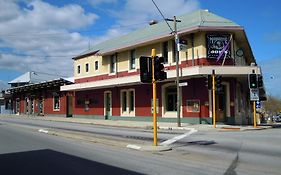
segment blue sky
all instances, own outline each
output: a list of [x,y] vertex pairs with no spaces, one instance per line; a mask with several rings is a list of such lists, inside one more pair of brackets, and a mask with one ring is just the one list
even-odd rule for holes
[[[157,11],[150,0],[86,0],[82,1],[78,0],[0,0],[0,89],[7,88],[7,82],[30,70],[53,73],[68,76],[72,76],[72,57],[86,50],[89,46],[113,37],[119,36],[144,26],[152,19],[161,19]],[[231,0],[226,1],[220,0],[155,0],[166,17],[171,17],[175,15],[179,15],[199,9],[207,9],[216,14],[229,19],[244,27],[256,59],[258,63],[262,67],[266,89],[270,95],[281,97],[281,90],[275,86],[281,83],[281,72],[279,68],[281,64],[281,12],[280,14],[281,1],[277,0],[257,0],[253,1]]]

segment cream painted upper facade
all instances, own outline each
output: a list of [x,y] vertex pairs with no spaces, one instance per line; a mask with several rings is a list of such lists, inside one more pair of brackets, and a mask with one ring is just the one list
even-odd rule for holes
[[[122,51],[114,54],[116,57],[116,72],[111,74],[110,69],[110,65],[111,55],[94,55],[88,56],[74,60],[74,78],[77,79],[97,76],[102,75],[113,75],[117,72],[133,72],[139,69],[139,58],[142,56],[150,56],[152,48],[156,49],[156,56],[163,56],[163,43],[168,41],[168,62],[164,66],[171,66],[175,65],[173,53],[173,36],[165,40],[156,40],[154,44],[145,45],[127,50]],[[187,40],[187,49],[179,52],[179,56],[180,62],[189,60],[194,60],[207,57],[206,40],[206,36],[207,32],[197,32],[198,33],[194,33],[194,47],[192,47],[192,39],[191,34],[188,34],[180,36],[181,39]],[[241,66],[246,66],[250,64],[247,64],[245,58],[237,58],[234,51],[240,48],[238,42],[237,44],[235,36],[234,34],[231,43],[231,58],[235,58],[236,65]],[[130,70],[130,59],[132,50],[135,50],[135,68]],[[86,64],[88,64],[88,73],[86,70]],[[80,73],[78,73],[78,68],[80,65]],[[96,71],[96,64],[98,64],[98,67]],[[208,32],[209,33],[217,33],[215,32]],[[226,33],[231,33],[229,32],[223,32]]]

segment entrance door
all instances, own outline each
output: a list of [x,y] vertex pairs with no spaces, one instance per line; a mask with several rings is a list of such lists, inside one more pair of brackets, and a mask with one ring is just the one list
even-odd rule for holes
[[226,96],[226,86],[224,85],[222,85],[222,90],[219,94],[217,91],[216,96],[216,107],[217,121],[220,122],[225,122],[226,120],[226,105],[227,101],[225,100],[227,99]]
[[105,119],[107,119],[109,118],[107,117],[112,115],[112,101],[111,92],[105,92],[104,95],[104,109]]
[[67,106],[66,117],[72,117],[73,115],[73,97],[71,96],[67,96]]

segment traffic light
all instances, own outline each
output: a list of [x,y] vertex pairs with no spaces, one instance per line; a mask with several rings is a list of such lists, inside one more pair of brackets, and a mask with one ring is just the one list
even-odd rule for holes
[[154,75],[155,81],[159,80],[163,80],[167,79],[167,74],[164,70],[164,64],[163,66],[164,61],[164,57],[160,57],[156,56],[155,58],[154,56]]
[[219,93],[221,93],[223,89],[222,88],[222,76],[216,76],[215,80],[216,86],[216,91]]
[[263,87],[263,76],[262,75],[258,75],[258,86],[259,88]]
[[249,87],[250,89],[254,89],[258,88],[258,86],[257,75],[255,74],[249,74],[248,79],[249,83]]
[[140,78],[142,83],[152,83],[152,59],[151,57],[141,56],[140,59]]
[[209,90],[213,89],[212,88],[212,76],[210,75],[208,75],[206,82],[206,86],[208,89]]

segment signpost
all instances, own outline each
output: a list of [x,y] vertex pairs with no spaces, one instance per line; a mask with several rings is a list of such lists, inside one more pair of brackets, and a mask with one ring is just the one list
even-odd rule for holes
[[179,39],[175,42],[177,42],[177,47],[178,51],[187,50],[187,40]]
[[250,101],[259,101],[259,90],[257,89],[250,89]]

